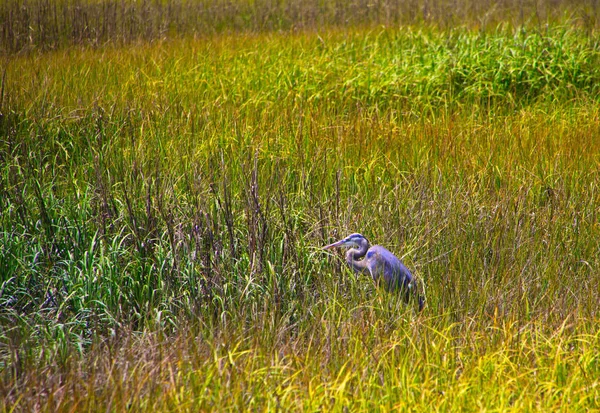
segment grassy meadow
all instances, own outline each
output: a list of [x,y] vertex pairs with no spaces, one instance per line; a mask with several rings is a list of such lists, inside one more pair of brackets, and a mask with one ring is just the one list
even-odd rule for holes
[[[238,26],[219,27],[219,18],[171,37],[186,16],[171,11],[168,30],[125,39],[112,31],[100,42],[81,42],[74,31],[49,30],[46,40],[31,35],[25,47],[5,28],[0,37],[7,47],[1,55],[0,126],[0,405],[1,411],[591,411],[600,409],[600,45],[591,2],[583,20],[553,11],[542,25],[539,9],[491,8],[492,23],[483,28],[481,18],[465,14],[463,22],[412,19],[409,9],[355,23],[308,21],[311,10],[291,1],[278,3],[265,20],[258,11]],[[376,288],[368,278],[350,273],[339,253],[322,251],[321,246],[356,231],[396,253],[413,271],[426,298],[425,310]],[[97,13],[121,2],[59,1],[54,15],[66,18],[87,5]],[[253,12],[271,2],[237,2]],[[131,3],[165,8],[169,1]],[[259,21],[279,22],[275,27],[258,25]],[[24,5],[9,16],[23,16]],[[157,21],[149,8],[147,22]],[[51,3],[28,1],[43,8]]]

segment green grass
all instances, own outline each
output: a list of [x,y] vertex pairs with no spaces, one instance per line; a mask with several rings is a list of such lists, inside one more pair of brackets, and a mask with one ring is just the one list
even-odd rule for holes
[[[331,29],[317,33],[249,33],[178,39],[126,46],[113,45],[10,56],[4,67],[0,152],[0,391],[5,411],[137,410],[393,410],[585,411],[600,408],[599,266],[600,162],[600,53],[596,34],[568,25],[553,25],[544,30],[500,28],[484,32],[461,28]],[[349,273],[339,256],[323,252],[319,247],[355,230],[396,252],[421,280],[428,300],[423,312],[374,287],[367,278]]]

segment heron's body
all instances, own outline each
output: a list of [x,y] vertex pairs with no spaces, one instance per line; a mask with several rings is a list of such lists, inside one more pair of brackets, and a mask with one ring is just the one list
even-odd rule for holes
[[[346,261],[350,267],[356,272],[370,275],[375,282],[379,284],[383,284],[387,290],[391,291],[400,290],[405,293],[405,300],[408,302],[413,285],[413,276],[406,266],[392,253],[382,246],[378,245],[370,246],[368,240],[360,234],[355,233],[335,243],[326,246],[325,249],[336,247],[352,247],[345,253]],[[419,308],[421,309],[423,305],[423,299],[419,296]]]

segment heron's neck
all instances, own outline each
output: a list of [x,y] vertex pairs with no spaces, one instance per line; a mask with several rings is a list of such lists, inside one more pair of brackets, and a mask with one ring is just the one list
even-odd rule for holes
[[368,271],[367,264],[365,260],[361,260],[366,254],[368,250],[369,246],[368,242],[365,240],[363,240],[358,248],[353,248],[349,249],[346,253],[346,260],[348,264],[354,271],[359,272],[363,272]]

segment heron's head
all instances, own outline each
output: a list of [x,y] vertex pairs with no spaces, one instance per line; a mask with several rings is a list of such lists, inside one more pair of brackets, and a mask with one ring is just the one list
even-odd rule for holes
[[336,247],[360,247],[360,245],[368,241],[364,236],[358,233],[354,233],[341,240],[323,247],[323,249],[330,249]]

